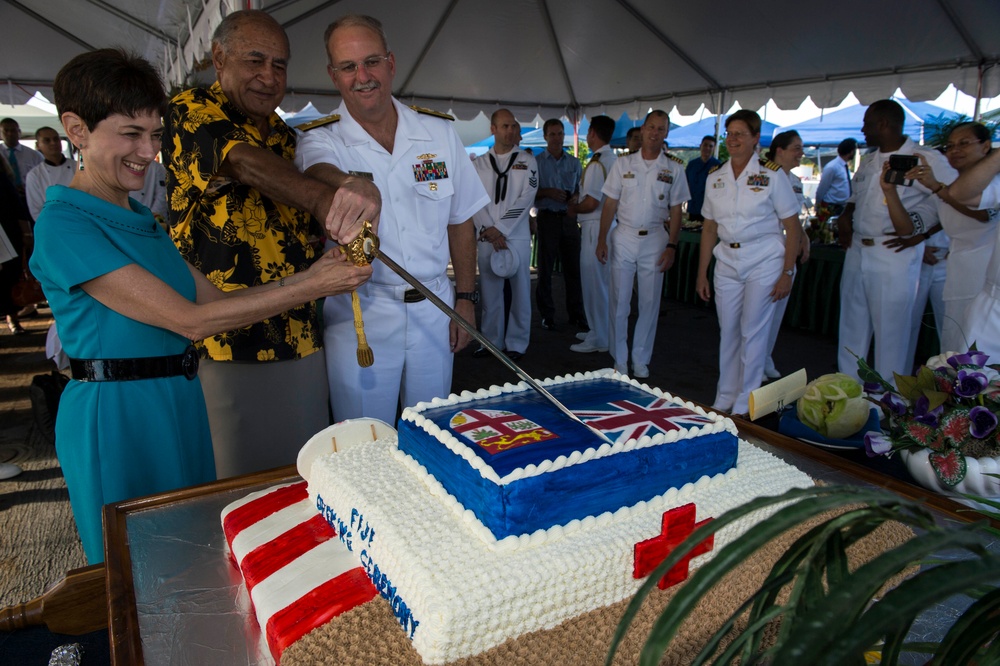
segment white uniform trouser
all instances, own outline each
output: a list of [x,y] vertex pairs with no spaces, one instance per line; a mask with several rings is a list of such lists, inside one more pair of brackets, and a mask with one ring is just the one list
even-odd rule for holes
[[[921,262],[918,287],[912,312],[911,327],[911,334],[907,356],[912,365],[915,360],[915,356],[927,301],[930,300],[934,316],[936,329],[940,340],[942,335],[945,316],[945,304],[943,298],[944,285],[946,276],[947,261],[943,259],[934,265]],[[928,359],[916,359],[916,365],[921,365]],[[948,351],[942,347],[941,351]]]
[[510,278],[512,299],[509,317],[506,323],[506,334],[504,330],[504,279],[493,274],[490,263],[494,250],[490,242],[478,242],[478,258],[481,299],[481,322],[480,331],[495,345],[508,351],[525,352],[529,343],[531,312],[530,287],[530,238],[528,239],[506,239],[507,247],[518,256],[518,271]]
[[907,359],[910,324],[918,283],[923,244],[898,253],[882,244],[889,237],[875,237],[873,245],[863,246],[861,237],[855,232],[852,244],[846,253],[841,283],[838,352],[838,367],[840,372],[858,378],[857,360],[851,352],[866,358],[874,332],[875,350],[875,370],[890,383],[894,372],[904,375],[910,374],[912,359]]
[[[765,370],[769,371],[773,374],[779,374],[773,360],[773,353],[783,318],[787,308],[790,298],[786,297],[776,302],[773,316],[769,331],[768,339],[767,354],[765,361]],[[794,285],[795,274],[792,278]],[[797,271],[793,267],[793,271]]]
[[631,356],[633,364],[649,365],[655,336],[664,276],[656,267],[656,263],[666,247],[668,234],[661,224],[649,229],[646,235],[639,236],[639,230],[618,224],[611,233],[613,240],[610,245],[610,281],[609,304],[611,316],[609,326],[610,351],[617,365],[626,365],[629,357],[627,338],[633,280],[637,276],[638,288],[638,316],[634,330]]
[[[609,319],[610,315],[609,296],[610,265],[599,261],[595,258],[600,226],[600,220],[581,221],[581,240],[580,271],[584,309],[590,330],[585,341],[595,347],[603,349],[609,347]],[[609,239],[613,236],[609,232]]]
[[969,336],[970,328],[968,318],[971,305],[976,297],[956,298],[944,301],[945,317],[941,325],[941,352],[969,350],[974,339]]
[[[1000,362],[1000,285],[995,285],[987,282],[982,292],[975,297],[965,313],[969,346],[974,342],[978,350],[990,355],[989,364]],[[965,351],[967,347],[962,346],[958,351]]]
[[783,268],[785,252],[783,238],[777,234],[749,243],[745,243],[739,248],[731,248],[725,243],[718,244],[713,252],[716,258],[714,273],[715,299],[720,328],[720,375],[713,409],[735,413],[748,413],[749,392],[759,387],[762,381],[770,327],[775,307],[771,294]]
[[[365,417],[378,418],[394,426],[400,398],[404,406],[449,395],[451,388],[453,355],[450,350],[449,318],[428,300],[406,304],[402,298],[409,285],[399,286],[378,285],[369,282],[358,289],[367,341],[373,352],[375,364],[366,368],[358,366],[356,338],[350,296],[346,294],[324,299],[324,341],[334,421]],[[448,304],[454,304],[454,291],[448,278],[443,275],[423,283]]]

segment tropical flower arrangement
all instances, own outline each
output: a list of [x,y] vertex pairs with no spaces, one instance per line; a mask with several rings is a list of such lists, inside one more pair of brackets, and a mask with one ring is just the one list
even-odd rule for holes
[[967,471],[966,456],[976,458],[1000,456],[1000,365],[986,365],[989,356],[973,347],[966,353],[949,352],[933,357],[913,376],[895,375],[895,387],[884,379],[862,359],[858,358],[859,375],[863,382],[870,401],[880,406],[887,422],[886,432],[870,432],[865,435],[865,447],[869,456],[888,455],[903,448],[912,451],[929,448],[928,462],[944,486],[953,487],[964,479]]

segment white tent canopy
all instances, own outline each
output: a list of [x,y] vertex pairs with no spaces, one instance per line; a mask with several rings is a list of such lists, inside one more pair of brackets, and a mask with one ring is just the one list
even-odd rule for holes
[[95,48],[122,44],[156,62],[173,86],[213,77],[207,51],[211,32],[223,13],[252,4],[269,12],[286,28],[293,46],[285,108],[297,108],[312,100],[325,109],[337,103],[327,72],[322,37],[326,25],[345,12],[371,13],[383,21],[397,59],[395,94],[411,103],[453,111],[462,119],[504,105],[521,118],[628,113],[635,118],[652,106],[692,113],[704,103],[710,112],[726,111],[734,103],[756,109],[772,98],[781,109],[797,108],[807,95],[820,107],[836,106],[851,91],[863,105],[901,89],[909,100],[935,99],[950,83],[969,95],[1000,96],[1000,3],[996,0],[916,0],[903,4],[870,0],[843,0],[835,4],[777,0],[757,4],[728,0],[700,3],[680,3],[657,0],[430,0],[411,1],[313,0],[9,0],[0,2],[0,22],[4,27],[4,56],[0,68],[0,103],[23,103],[36,89],[46,94],[59,67],[75,54]]

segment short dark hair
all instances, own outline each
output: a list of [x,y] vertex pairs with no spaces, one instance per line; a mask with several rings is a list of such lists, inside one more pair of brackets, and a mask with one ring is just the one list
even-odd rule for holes
[[629,129],[626,134],[626,139],[630,138],[635,134],[641,131],[640,127],[636,126]]
[[707,140],[712,142],[713,143],[717,143],[717,139],[715,136],[711,135],[704,135],[701,141],[702,143]]
[[667,128],[669,132],[669,117],[668,113],[660,109],[652,109],[646,116],[643,123],[644,124],[651,118],[656,117],[660,117],[667,118]]
[[232,37],[241,26],[248,23],[270,24],[284,35],[286,46],[288,46],[288,39],[284,29],[276,19],[265,11],[261,10],[239,10],[226,15],[214,31],[212,37],[212,45],[219,45],[224,53],[228,53],[231,46]]
[[725,126],[727,130],[731,122],[736,121],[742,121],[747,125],[753,135],[760,136],[762,122],[759,115],[754,111],[746,109],[740,109],[735,112],[726,118],[725,122]]
[[602,142],[606,143],[610,142],[614,133],[615,125],[615,121],[611,118],[605,115],[598,115],[591,119],[590,124],[590,128],[594,131],[596,135]]
[[55,129],[51,127],[47,126],[42,126],[37,129],[34,134],[36,141],[39,137],[40,133],[47,130],[54,132],[59,136],[59,132]]
[[6,118],[0,119],[0,126],[8,124],[11,124],[18,125],[17,121],[13,118],[9,117],[4,117]]
[[846,156],[856,151],[858,145],[856,140],[852,138],[847,138],[839,143],[837,149],[838,155],[842,156]]
[[777,149],[787,149],[795,138],[800,138],[799,132],[792,130],[787,130],[776,135],[772,139],[771,144],[765,154],[766,159],[770,160],[774,160]]
[[143,112],[154,111],[161,115],[165,113],[167,101],[162,82],[155,68],[147,60],[121,49],[109,48],[95,50],[78,55],[68,62],[55,77],[53,88],[55,102],[59,115],[69,112],[74,113],[82,119],[89,130],[93,130],[97,124],[112,115],[117,114],[134,117]]
[[547,132],[550,127],[558,125],[562,129],[564,129],[563,125],[561,120],[556,118],[550,118],[544,122],[543,127],[543,137]]
[[374,32],[379,38],[385,51],[389,52],[387,37],[382,24],[379,20],[369,15],[357,14],[348,14],[339,18],[328,26],[324,33],[324,47],[327,51],[330,60],[329,43],[330,37],[335,30],[344,27],[364,27]]
[[868,112],[873,114],[877,118],[885,121],[900,132],[902,132],[905,120],[905,113],[901,105],[897,102],[891,99],[882,99],[872,103],[868,108]]

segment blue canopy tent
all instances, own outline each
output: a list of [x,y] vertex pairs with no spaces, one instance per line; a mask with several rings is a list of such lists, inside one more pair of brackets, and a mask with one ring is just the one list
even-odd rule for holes
[[[712,115],[706,117],[699,121],[679,128],[675,130],[671,130],[667,138],[667,143],[671,149],[688,148],[698,148],[704,136],[715,135],[715,123],[716,116]],[[778,125],[762,120],[761,137],[761,145],[765,147],[769,146],[772,135]],[[719,134],[724,134],[724,117],[719,122]]]
[[[795,130],[800,134],[806,146],[836,146],[845,138],[853,138],[860,143],[864,143],[864,137],[861,131],[866,106],[855,105],[789,126],[777,128],[775,134],[788,130]],[[918,143],[922,142],[924,122],[929,118],[940,116],[947,118],[956,118],[959,114],[926,102],[914,102],[904,99],[897,99],[903,108],[906,115],[903,132]]]

